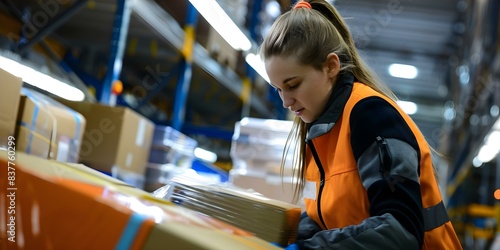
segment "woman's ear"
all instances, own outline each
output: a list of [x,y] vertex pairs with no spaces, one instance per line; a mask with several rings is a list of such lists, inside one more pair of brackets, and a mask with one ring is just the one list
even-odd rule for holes
[[332,52],[328,54],[326,59],[326,63],[325,68],[326,66],[328,76],[331,78],[333,78],[337,76],[340,70],[340,62],[339,58],[337,54]]

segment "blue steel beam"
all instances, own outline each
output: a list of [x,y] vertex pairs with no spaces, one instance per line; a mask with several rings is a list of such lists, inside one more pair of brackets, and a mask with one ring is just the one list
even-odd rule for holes
[[181,51],[184,57],[180,63],[179,74],[174,101],[172,127],[178,131],[182,131],[182,127],[185,119],[186,108],[186,104],[190,86],[192,75],[192,69],[193,57],[195,29],[198,13],[194,6],[189,1],[188,5],[188,9],[186,17],[186,23],[184,29],[185,34],[184,41],[184,45]]
[[[157,3],[152,0],[143,0],[139,1],[136,1],[133,7],[135,13],[171,44],[179,50],[182,49],[183,43],[184,31],[170,14],[161,8],[159,8]],[[211,57],[206,49],[202,45],[197,42],[194,43],[193,58],[193,62],[203,70],[212,76],[223,86],[229,90],[233,94],[238,95],[241,93],[242,83],[242,79],[231,69],[221,67],[221,65]],[[254,93],[250,93],[254,101],[250,104],[260,115],[266,118],[270,118],[274,117],[266,105],[267,102]]]
[[182,132],[186,134],[200,134],[210,138],[221,139],[228,141],[231,141],[234,133],[235,132],[231,129],[226,129],[222,127],[214,126],[202,126],[189,123],[186,122],[183,126],[183,128]]
[[263,0],[256,0],[252,1],[252,10],[250,15],[249,26],[249,33],[254,42],[260,40],[261,35],[257,34],[257,27],[260,22],[259,21],[259,15],[262,9]]
[[110,104],[111,96],[111,91],[112,85],[115,81],[119,79],[122,68],[123,56],[126,44],[126,40],[131,13],[131,8],[129,0],[117,0],[117,7],[114,21],[111,41],[110,48],[110,57],[108,62],[108,66],[101,93],[100,102],[104,104]]
[[[61,7],[57,1],[51,4],[48,4],[53,2],[40,3],[45,11],[38,11],[29,19],[33,20],[23,20],[24,24],[29,25],[25,27],[31,27],[31,29],[35,29],[35,34],[29,40],[23,39],[17,45],[15,49],[20,55],[24,53],[35,44],[41,40],[46,36],[54,31],[68,20],[84,6],[87,4],[88,0],[80,0],[67,9],[63,12],[59,14],[57,12]],[[49,16],[53,16],[51,15],[56,15],[54,19],[49,24]],[[47,24],[43,26],[43,22],[47,22]]]

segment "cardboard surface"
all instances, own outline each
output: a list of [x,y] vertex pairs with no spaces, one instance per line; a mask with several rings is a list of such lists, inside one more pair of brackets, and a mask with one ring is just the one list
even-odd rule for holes
[[53,130],[56,123],[52,114],[39,103],[25,96],[21,96],[17,121],[18,125],[16,128],[16,150],[47,159],[55,156],[55,138],[52,137]]
[[173,202],[182,206],[208,215],[253,233],[258,237],[269,242],[275,242],[283,245],[287,245],[294,242],[301,212],[301,208],[292,204],[258,195],[235,187],[219,185],[206,185],[202,183],[198,184],[187,179],[181,178],[174,178],[170,185],[171,192],[166,196]]
[[[112,201],[102,198],[102,194],[107,192],[101,187],[65,178],[65,170],[53,165],[56,174],[52,176],[40,175],[36,168],[47,163],[47,160],[33,157],[29,167],[24,167],[27,161],[15,161],[15,182],[0,182],[1,204],[10,204],[11,210],[0,209],[1,216],[9,218],[10,225],[5,233],[5,227],[0,228],[0,249],[114,249],[123,238],[123,232],[134,215],[134,211],[118,205],[114,205]],[[149,231],[148,223],[144,223],[137,226],[138,231]],[[0,164],[7,165],[6,159],[0,159]],[[19,159],[22,153],[16,155]],[[6,152],[0,152],[3,156]],[[12,199],[6,195],[11,195]]]
[[77,163],[79,160],[79,154],[84,133],[86,124],[86,119],[79,113],[69,108],[56,105],[47,105],[45,108],[50,112],[57,121],[55,132],[56,132],[56,140],[57,150],[53,158],[59,161]]
[[175,223],[156,224],[153,228],[142,250],[171,249],[208,250],[220,250],[224,249],[233,250],[253,250],[257,249],[262,250],[273,250],[282,249],[275,246],[254,236],[243,236],[235,237],[230,234],[222,234],[214,230],[207,230],[202,228],[198,228],[173,222]]
[[16,123],[16,119],[20,100],[20,92],[22,84],[22,79],[11,74],[7,72],[0,68],[0,84],[1,88],[0,95],[0,147],[4,147],[8,145],[9,136],[14,136]]
[[0,209],[0,218],[7,218],[6,226],[0,228],[0,249],[180,249],[215,249],[219,250],[250,249],[281,249],[256,237],[245,231],[209,217],[159,199],[146,192],[134,188],[81,164],[72,164],[43,159],[19,152],[10,160],[6,151],[0,150],[0,166],[12,166],[7,170],[16,174],[7,174],[16,177],[9,181],[0,181],[0,204],[8,204],[12,208]]
[[52,149],[56,149],[56,144],[51,142],[51,137],[45,137],[41,134],[35,131],[23,126],[18,126],[15,137],[16,139],[16,150],[19,152],[25,152],[30,154],[36,156],[47,159],[50,158],[50,155],[54,155]]
[[17,149],[26,153],[49,159],[54,159],[65,162],[78,162],[80,148],[84,131],[86,124],[85,118],[80,114],[56,101],[49,97],[35,91],[23,88],[17,117],[16,138],[18,142]]
[[207,43],[206,47],[212,57],[216,60],[221,64],[229,68],[234,69],[236,68],[238,61],[238,54],[236,50],[230,45],[227,42],[217,31],[210,27],[208,32],[208,36]]
[[61,100],[62,103],[82,114],[85,118],[87,123],[80,153],[81,162],[86,165],[104,172],[111,173],[116,169],[121,172],[131,172],[144,176],[154,129],[154,124],[149,120],[141,115],[130,109],[125,107],[111,107],[95,103],[81,102],[73,102]]

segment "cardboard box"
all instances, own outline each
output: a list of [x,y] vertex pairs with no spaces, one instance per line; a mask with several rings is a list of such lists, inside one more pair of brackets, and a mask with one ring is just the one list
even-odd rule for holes
[[73,164],[43,159],[19,152],[9,159],[8,152],[0,150],[0,165],[7,166],[8,176],[16,176],[12,180],[0,182],[0,203],[7,205],[0,207],[0,218],[6,218],[5,225],[0,228],[0,249],[154,249],[207,249],[220,250],[281,249],[242,230],[215,219],[172,204],[165,200],[159,199],[144,191],[127,186],[126,184],[80,164]]
[[111,174],[115,177],[122,175],[124,179],[128,179],[135,174],[143,177],[145,173],[149,152],[151,147],[154,125],[151,121],[127,107],[112,107],[96,103],[82,102],[74,102],[61,100],[62,103],[82,114],[86,119],[87,123],[80,153],[80,158],[82,163],[95,169]]
[[79,162],[79,155],[86,124],[86,119],[79,113],[65,106],[52,103],[52,105],[46,105],[46,109],[53,115],[57,122],[54,131],[56,135],[56,144],[55,157],[51,158],[59,161],[76,163]]
[[7,72],[0,68],[0,84],[1,88],[0,95],[0,148],[8,146],[9,136],[14,136],[15,133],[16,121],[20,98],[20,92],[22,84],[22,79],[11,74]]
[[165,196],[172,202],[188,208],[213,217],[248,231],[269,242],[275,242],[285,246],[294,242],[301,212],[301,208],[292,204],[262,196],[234,186],[208,184],[198,183],[184,176],[180,176],[173,179]]
[[178,223],[163,223],[159,224],[155,224],[147,240],[141,250],[174,249],[183,249],[196,250],[200,249],[211,250],[257,250],[278,250],[282,249],[250,234],[236,236],[229,234],[223,234],[214,230],[208,230],[204,228],[199,228]]
[[77,162],[86,121],[82,115],[67,107],[49,97],[35,91],[27,89],[22,89],[22,95],[17,120],[18,125],[16,129],[17,149],[26,153],[49,159],[54,159],[65,162]]
[[208,36],[206,48],[211,56],[217,61],[221,64],[231,69],[235,69],[237,65],[238,61],[238,52],[230,45],[226,41],[217,31],[210,27],[208,32]]
[[16,133],[15,137],[17,141],[16,150],[47,159],[53,158],[55,155],[56,143],[55,138],[52,137],[52,133],[56,122],[55,119],[50,112],[41,104],[32,99],[31,99],[26,96],[21,96],[21,98],[17,120],[19,125],[16,128]]

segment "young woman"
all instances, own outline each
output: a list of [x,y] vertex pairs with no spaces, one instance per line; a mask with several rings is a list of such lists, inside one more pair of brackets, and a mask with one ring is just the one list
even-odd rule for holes
[[315,249],[461,249],[460,243],[448,218],[434,174],[430,147],[413,121],[395,103],[396,97],[361,60],[347,26],[335,8],[324,0],[309,0],[296,3],[294,8],[278,18],[264,39],[261,50],[272,85],[280,95],[284,107],[290,109],[296,116],[293,127],[286,144],[284,156],[289,148],[295,148],[293,162],[299,181],[295,190],[296,198],[301,194],[307,206],[299,225],[297,241],[287,248]]

